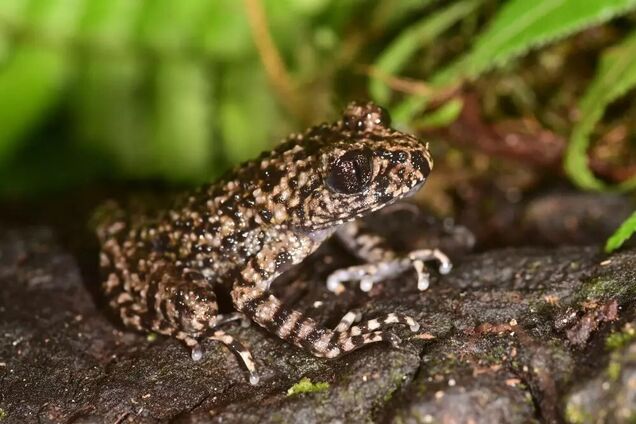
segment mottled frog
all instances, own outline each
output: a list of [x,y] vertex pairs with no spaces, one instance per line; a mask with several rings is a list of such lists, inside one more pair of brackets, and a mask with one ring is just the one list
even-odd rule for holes
[[[301,134],[293,134],[272,150],[235,168],[218,181],[187,194],[168,209],[140,217],[116,208],[98,227],[97,233],[101,244],[100,264],[104,274],[103,288],[111,306],[117,311],[125,325],[137,330],[173,336],[191,348],[194,361],[202,357],[201,341],[207,339],[219,341],[236,353],[249,372],[252,385],[259,381],[253,357],[243,344],[220,329],[222,325],[241,318],[251,320],[277,336],[318,357],[335,358],[371,343],[385,341],[398,345],[398,336],[388,330],[391,325],[406,324],[415,332],[420,326],[410,316],[393,313],[355,325],[360,316],[349,312],[335,328],[326,328],[300,312],[284,306],[268,289],[273,280],[316,250],[327,238],[334,235],[365,264],[336,271],[327,279],[327,288],[336,293],[342,292],[346,281],[358,281],[363,291],[368,291],[377,282],[413,268],[418,276],[418,287],[422,290],[428,286],[428,274],[423,262],[436,260],[441,274],[450,271],[451,263],[443,253],[434,249],[422,249],[400,256],[387,247],[383,239],[368,232],[357,219],[415,193],[423,185],[433,166],[428,147],[415,137],[391,128],[386,111],[371,103],[351,103],[338,121],[313,127]],[[228,290],[236,313],[219,315],[215,292]]]

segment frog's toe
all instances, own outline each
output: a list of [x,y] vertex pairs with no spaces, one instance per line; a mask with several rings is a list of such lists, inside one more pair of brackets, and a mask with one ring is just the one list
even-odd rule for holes
[[212,335],[208,336],[209,339],[219,341],[225,345],[234,353],[239,357],[241,363],[247,370],[249,374],[249,380],[250,384],[257,385],[260,379],[256,371],[256,366],[253,357],[247,348],[242,343],[235,339],[230,335],[222,331],[215,331]]
[[249,378],[249,380],[250,384],[254,386],[258,385],[260,381],[260,377],[259,376],[255,374],[251,374]]
[[203,351],[200,345],[198,343],[196,346],[192,347],[191,352],[191,356],[192,360],[196,362],[201,360],[203,356]]

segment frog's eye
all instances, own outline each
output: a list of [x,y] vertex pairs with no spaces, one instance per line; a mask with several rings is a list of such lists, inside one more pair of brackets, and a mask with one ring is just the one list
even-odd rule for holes
[[336,192],[344,194],[354,194],[362,191],[371,183],[373,169],[372,158],[372,153],[368,150],[354,150],[345,153],[336,160],[331,166],[325,182],[329,188]]

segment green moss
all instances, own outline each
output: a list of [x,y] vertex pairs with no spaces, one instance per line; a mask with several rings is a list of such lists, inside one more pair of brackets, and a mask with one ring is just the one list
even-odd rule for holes
[[610,361],[610,362],[607,368],[607,372],[608,378],[612,381],[616,382],[620,378],[621,370],[621,365],[619,362],[615,361]]
[[606,348],[610,350],[616,350],[623,347],[636,338],[636,331],[633,325],[627,324],[622,331],[612,333],[606,338],[605,343]]
[[600,277],[589,280],[582,288],[580,294],[580,300],[597,299],[604,299],[633,297],[635,293],[636,289],[633,285],[626,282],[622,282],[615,279]]
[[0,408],[0,421],[5,420],[3,419],[7,418],[7,413],[3,410],[5,409]]
[[297,395],[303,393],[310,393],[326,391],[329,387],[329,383],[323,382],[312,383],[310,379],[305,377],[288,389],[287,396]]
[[383,397],[382,402],[386,403],[391,400],[396,391],[401,387],[406,377],[401,373],[394,373],[390,375],[391,386],[387,392]]

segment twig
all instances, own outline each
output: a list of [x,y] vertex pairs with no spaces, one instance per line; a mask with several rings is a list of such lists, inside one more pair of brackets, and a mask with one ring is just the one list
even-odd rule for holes
[[390,74],[372,66],[359,66],[358,68],[361,73],[368,76],[376,78],[384,83],[390,88],[395,91],[411,95],[429,97],[429,107],[434,107],[447,101],[456,95],[461,87],[461,84],[455,84],[444,87],[436,88],[422,81],[410,78],[401,77]]
[[393,90],[408,94],[426,96],[430,95],[435,92],[428,84],[414,79],[399,77],[389,74],[373,66],[362,66],[358,68],[362,71],[361,72],[367,75],[378,79],[384,83]]
[[245,5],[253,40],[268,77],[282,104],[291,114],[297,116],[299,112],[294,92],[292,88],[291,79],[283,61],[269,31],[266,14],[261,0],[244,0]]

